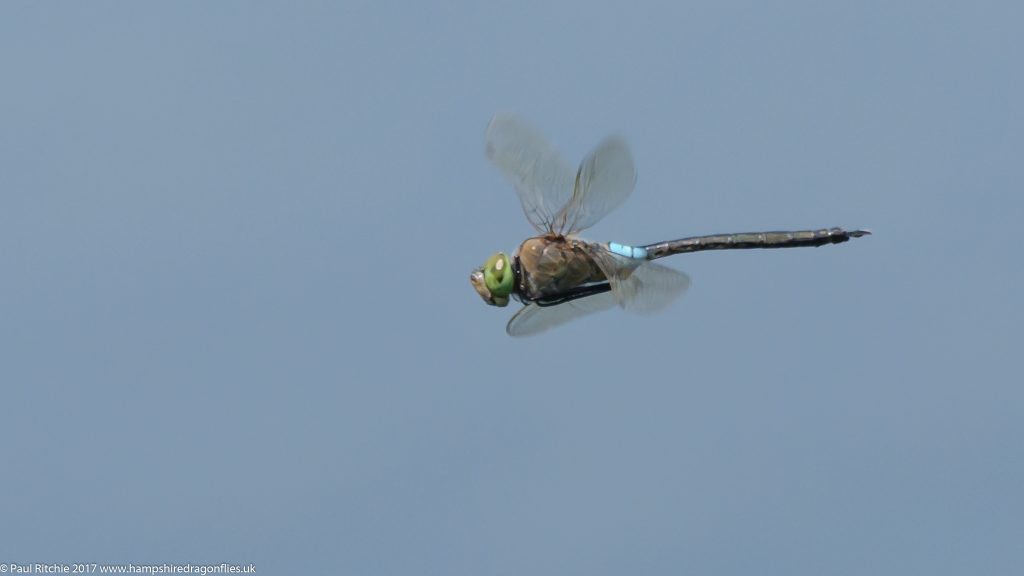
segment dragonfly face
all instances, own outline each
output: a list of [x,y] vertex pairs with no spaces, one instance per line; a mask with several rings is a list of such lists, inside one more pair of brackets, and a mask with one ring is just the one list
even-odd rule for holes
[[493,255],[485,262],[484,266],[476,270],[471,274],[470,279],[474,288],[485,302],[491,305],[502,307],[507,305],[515,284],[515,275],[509,259],[504,253],[499,252]]

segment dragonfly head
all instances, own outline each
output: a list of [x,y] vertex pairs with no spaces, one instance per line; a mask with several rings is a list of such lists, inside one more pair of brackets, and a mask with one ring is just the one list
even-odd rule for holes
[[508,257],[500,252],[493,255],[485,262],[484,266],[474,271],[470,277],[472,285],[484,301],[491,305],[502,307],[507,305],[515,284],[515,275]]

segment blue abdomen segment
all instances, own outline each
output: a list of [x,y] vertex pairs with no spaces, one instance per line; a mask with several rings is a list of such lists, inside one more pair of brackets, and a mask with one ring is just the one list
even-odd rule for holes
[[628,258],[646,260],[648,255],[646,249],[641,247],[634,247],[614,242],[609,242],[607,245],[609,251],[618,255]]

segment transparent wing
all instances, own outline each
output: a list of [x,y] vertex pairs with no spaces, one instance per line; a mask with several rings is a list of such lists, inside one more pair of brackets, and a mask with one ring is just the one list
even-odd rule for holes
[[509,335],[517,337],[534,335],[582,316],[612,308],[618,304],[613,292],[605,292],[600,294],[574,300],[554,306],[541,307],[535,304],[529,304],[525,306],[511,318],[507,326],[506,330]]
[[591,245],[593,257],[609,280],[616,302],[627,311],[640,314],[648,314],[660,311],[688,290],[691,282],[687,275],[679,271],[649,261],[622,257],[596,245]]
[[622,138],[613,136],[606,139],[585,158],[579,168],[574,185],[572,196],[553,218],[554,231],[565,234],[572,234],[583,230],[591,226],[622,204],[634,190],[636,179],[636,171],[633,157],[627,144]]
[[552,225],[555,216],[569,200],[573,192],[575,177],[573,169],[558,153],[542,134],[514,115],[496,115],[489,124],[485,132],[485,153],[513,185],[516,190],[526,217],[536,230],[542,233],[554,231]]
[[613,295],[615,294],[621,307],[629,312],[644,314],[654,313],[663,309],[686,292],[691,284],[689,277],[681,272],[655,263],[644,263],[626,277],[614,277],[611,282]]

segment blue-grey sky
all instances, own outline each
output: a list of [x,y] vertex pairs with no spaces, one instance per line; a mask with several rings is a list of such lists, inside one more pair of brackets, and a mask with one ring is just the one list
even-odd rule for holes
[[[1024,439],[1019,236],[1024,175],[1024,9],[1020,2],[516,2],[341,2],[5,3],[0,12],[0,562],[253,562],[263,574],[1012,574],[1024,563]],[[871,228],[873,237],[821,249],[703,253],[664,260],[694,279],[688,295],[654,318],[609,311],[531,339],[510,339],[503,330],[512,310],[485,307],[468,283],[468,273],[495,250],[511,251],[531,232],[511,187],[483,155],[482,130],[498,111],[517,111],[544,132],[573,163],[611,132],[630,141],[639,171],[636,193],[585,236],[640,244],[695,234],[832,226]]]

